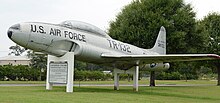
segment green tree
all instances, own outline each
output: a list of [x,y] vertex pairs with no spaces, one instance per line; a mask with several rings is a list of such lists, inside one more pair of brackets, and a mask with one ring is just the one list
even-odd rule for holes
[[15,69],[14,66],[10,65],[6,65],[5,64],[4,69],[8,71],[5,73],[5,75],[8,81],[9,80],[15,80],[17,75],[15,74],[17,74]]
[[[208,41],[206,44],[207,47],[205,48],[207,53],[214,53],[219,55],[220,54],[219,49],[220,51],[220,14],[213,12],[215,13],[211,13],[207,15],[204,19],[199,21],[197,26],[198,26],[199,31],[198,32],[202,34],[207,35]],[[218,81],[217,85],[220,85],[220,64],[219,60],[214,60],[216,61],[206,61],[210,64],[209,67],[214,68],[216,69],[214,70],[212,71],[217,71],[218,73]]]
[[[124,7],[120,13],[117,16],[115,21],[111,21],[110,24],[109,34],[114,38],[143,48],[151,48],[154,44],[160,27],[163,26],[166,28],[167,34],[167,53],[171,54],[176,53],[174,54],[181,53],[189,53],[198,52],[203,46],[203,39],[199,38],[204,38],[203,35],[199,35],[195,32],[196,28],[195,11],[194,13],[190,4],[184,4],[183,0],[134,0],[132,3]],[[171,66],[171,70],[176,69]],[[175,65],[175,62],[170,65]],[[155,73],[150,73],[153,74]]]
[[[38,54],[32,51],[28,51],[28,54],[27,54],[30,59],[31,57],[31,62],[30,67],[31,65],[32,69],[37,69],[40,74],[38,79],[40,80],[44,80],[45,79],[46,75],[45,77],[46,73],[47,63],[47,55],[45,54]],[[37,73],[36,70],[34,75],[38,76],[37,75]],[[42,78],[43,76],[44,78]]]
[[160,27],[163,26],[166,28],[167,32],[167,53],[187,53],[191,52],[190,49],[193,48],[198,47],[196,46],[201,44],[197,43],[202,39],[194,39],[200,36],[195,33],[196,22],[195,18],[195,14],[192,10],[192,9],[191,5],[187,4],[187,5],[183,3],[183,0],[135,0],[130,4],[124,7],[124,8],[121,13],[118,14],[116,19],[115,21],[111,21],[110,26],[109,33],[113,38],[144,48],[149,48],[153,47],[154,44]]
[[85,72],[80,70],[74,70],[74,78],[75,80],[79,80],[80,81],[85,80]]
[[22,47],[16,44],[15,46],[10,46],[9,48],[11,52],[10,51],[9,55],[14,54],[16,56],[20,56],[24,51],[25,53],[25,48]]
[[0,64],[0,80],[4,80],[5,79],[6,71],[3,65],[2,67]]

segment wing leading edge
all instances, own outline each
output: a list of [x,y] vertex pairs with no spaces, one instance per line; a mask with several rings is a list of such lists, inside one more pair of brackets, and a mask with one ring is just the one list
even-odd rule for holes
[[102,54],[101,56],[102,58],[106,58],[111,59],[117,61],[126,61],[130,62],[139,61],[146,63],[146,64],[151,63],[170,62],[181,61],[190,61],[205,60],[209,60],[220,59],[220,56],[215,54],[178,54],[162,55],[116,55],[106,54]]

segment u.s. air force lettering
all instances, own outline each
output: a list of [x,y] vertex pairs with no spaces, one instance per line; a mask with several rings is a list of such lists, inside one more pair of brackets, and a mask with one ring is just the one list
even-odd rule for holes
[[44,32],[44,27],[42,26],[31,25],[31,32],[34,32],[46,34],[45,30]]
[[69,37],[71,39],[77,40],[81,41],[86,42],[85,35],[80,34],[73,32],[68,31],[64,31],[65,37],[65,38]]
[[49,35],[57,36],[62,37],[63,37],[75,40],[86,42],[86,36],[83,34],[78,33],[71,31],[65,30],[61,30],[57,28],[51,28],[49,29],[49,33],[47,33],[44,27],[45,26],[39,25],[40,26],[36,25],[31,25],[30,31],[33,33],[50,34]]

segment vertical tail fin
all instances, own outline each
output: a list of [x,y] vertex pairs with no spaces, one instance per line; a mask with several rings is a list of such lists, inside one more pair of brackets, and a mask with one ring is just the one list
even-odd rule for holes
[[160,29],[158,36],[156,40],[156,42],[154,46],[151,50],[160,54],[166,54],[166,31],[164,27],[162,26]]

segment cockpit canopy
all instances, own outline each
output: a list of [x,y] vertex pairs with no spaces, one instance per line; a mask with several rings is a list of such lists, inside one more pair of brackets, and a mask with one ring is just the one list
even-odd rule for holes
[[84,22],[71,20],[67,20],[69,21],[65,21],[61,23],[60,24],[60,25],[71,29],[77,29],[85,31],[94,33],[95,34],[109,38],[110,38],[110,36],[102,30],[99,28],[95,26]]

